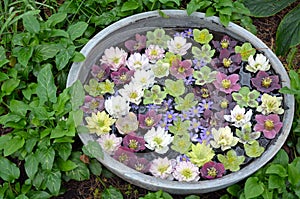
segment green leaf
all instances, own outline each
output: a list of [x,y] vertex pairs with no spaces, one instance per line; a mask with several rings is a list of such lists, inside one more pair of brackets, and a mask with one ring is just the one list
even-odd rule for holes
[[138,1],[133,0],[129,0],[127,1],[123,4],[121,8],[121,12],[124,12],[134,10],[138,8],[139,8],[140,5],[139,5]]
[[207,17],[213,16],[217,13],[216,12],[213,7],[210,7],[206,10],[205,15]]
[[32,180],[34,179],[34,175],[37,173],[38,169],[39,161],[35,154],[32,153],[26,157],[25,160],[25,165],[24,163],[26,173],[28,177]]
[[47,170],[51,170],[53,166],[55,156],[55,152],[53,148],[51,147],[47,148],[45,148],[38,150],[38,158],[41,164],[42,168],[43,169]]
[[284,55],[288,52],[289,48],[293,47],[299,44],[300,44],[300,5],[299,5],[287,14],[285,16],[280,23],[277,30],[276,35],[276,54],[279,55]]
[[23,17],[23,24],[26,30],[31,33],[38,33],[40,30],[40,25],[37,19],[37,18],[32,15],[26,15],[24,16]]
[[277,1],[269,0],[244,0],[243,2],[245,6],[249,9],[252,15],[256,17],[266,17],[274,15],[278,12],[290,5],[292,3],[296,1],[297,0],[275,0]]
[[64,21],[66,19],[67,15],[66,13],[55,13],[51,15],[45,23],[46,26],[49,27],[53,27],[57,24]]
[[20,48],[20,49],[17,53],[16,55],[19,63],[26,67],[27,66],[29,61],[32,56],[34,48],[30,46],[26,47],[24,47]]
[[87,145],[84,145],[82,149],[83,152],[87,155],[92,158],[103,159],[103,152],[101,147],[97,141],[88,141]]
[[72,146],[71,143],[58,143],[60,144],[56,144],[55,143],[54,148],[57,152],[60,157],[65,161],[68,159],[71,154],[72,150]]
[[82,83],[78,80],[70,87],[71,89],[70,88],[71,101],[70,99],[72,106],[72,110],[76,110],[81,106],[83,105],[84,100],[85,96],[85,92]]
[[57,162],[58,165],[60,170],[63,171],[70,171],[76,168],[77,168],[77,164],[70,160],[67,160],[65,161],[61,159],[60,158]]
[[8,140],[8,141],[5,148],[4,149],[4,156],[8,156],[14,153],[18,150],[23,147],[25,143],[25,139],[19,136],[14,136],[12,139]]
[[200,196],[194,195],[190,195],[188,196],[187,196],[183,199],[200,199]]
[[47,177],[46,178],[46,186],[49,190],[51,194],[57,196],[59,193],[61,185],[61,175],[60,171],[55,171],[57,172],[52,172],[48,173]]
[[285,182],[284,178],[279,177],[281,176],[275,175],[270,175],[268,181],[268,188],[271,189],[278,189],[285,186]]
[[60,52],[56,55],[55,59],[56,67],[59,71],[63,69],[69,62],[69,61],[73,56],[75,52],[75,46],[71,46],[66,49],[65,48],[60,50]]
[[219,19],[220,17],[220,21],[226,28],[229,24],[230,20],[230,15],[222,14],[220,12]]
[[9,95],[19,86],[20,80],[18,79],[9,79],[5,81],[4,82],[1,87],[1,91],[3,92],[3,95]]
[[264,188],[262,183],[258,181],[258,178],[256,177],[249,177],[246,181],[244,190],[246,199],[253,198],[260,196],[264,191]]
[[176,4],[178,6],[180,6],[180,0],[158,0],[163,4],[167,4],[168,2],[172,2]]
[[74,169],[70,171],[66,172],[66,177],[70,179],[73,179],[79,181],[85,180],[89,179],[90,175],[89,169],[88,168],[80,159],[81,153],[79,152],[73,152],[71,156],[71,161],[75,162],[77,164],[77,168]]
[[4,180],[10,182],[14,182],[14,180],[19,178],[20,174],[20,170],[19,169],[15,164],[11,162],[7,159],[3,157],[0,156],[0,177]]
[[74,40],[83,35],[83,34],[86,30],[88,26],[89,25],[85,22],[81,21],[74,24],[70,25],[67,30],[67,31],[69,34],[71,40]]
[[32,190],[26,195],[28,195],[30,199],[48,199],[52,196],[50,194],[44,191],[36,191]]
[[27,103],[26,105],[23,101],[15,100],[11,100],[9,108],[11,111],[12,112],[24,117],[25,117],[27,112],[30,108]]
[[288,165],[288,180],[292,185],[296,186],[300,186],[300,157],[298,157],[294,159],[293,162]]
[[9,79],[9,77],[6,73],[0,72],[0,82],[5,80]]
[[37,78],[38,83],[36,91],[38,96],[40,99],[40,104],[45,104],[43,103],[48,101],[48,100],[53,103],[56,103],[57,99],[56,94],[57,89],[54,83],[54,80],[50,65],[48,65],[43,68],[40,71]]
[[72,59],[73,62],[81,62],[85,60],[85,57],[82,53],[75,51],[74,55]]
[[273,161],[271,162],[275,164],[280,164],[285,167],[287,166],[289,162],[289,158],[287,153],[284,151],[286,150],[280,149],[278,153],[276,155]]
[[286,170],[282,165],[278,164],[271,164],[270,167],[267,168],[266,173],[267,174],[276,174],[281,177],[283,177],[281,178],[287,177],[287,172]]
[[99,161],[95,159],[91,159],[89,166],[90,171],[95,175],[98,176],[100,176],[102,171],[102,166],[99,162]]
[[114,187],[110,185],[108,189],[107,187],[103,192],[101,196],[102,199],[123,199],[123,197],[120,191]]
[[241,190],[241,186],[237,184],[233,184],[235,185],[232,185],[226,189],[228,193],[230,193],[232,196],[237,197],[238,197],[238,194]]
[[59,51],[60,50],[57,44],[43,44],[36,46],[34,50],[33,57],[32,55],[32,60],[39,63],[50,58],[53,58]]
[[30,199],[24,194],[22,194],[17,197],[14,199]]

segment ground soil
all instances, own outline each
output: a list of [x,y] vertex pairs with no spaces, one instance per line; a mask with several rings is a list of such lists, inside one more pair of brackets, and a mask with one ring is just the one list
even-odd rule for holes
[[[84,199],[101,198],[101,191],[111,185],[115,187],[122,192],[124,199],[135,199],[143,196],[149,192],[146,190],[130,184],[114,175],[113,177],[104,175],[98,176],[94,176],[92,175],[90,179],[85,181],[79,182],[75,181],[71,181],[63,183],[63,187],[67,190],[63,196],[55,197],[55,199],[60,199],[64,198],[71,199]],[[258,28],[257,37],[259,38],[271,49],[275,52],[276,45],[275,41],[276,35],[276,31],[279,24],[285,15],[285,14],[298,5],[300,1],[296,2],[282,11],[273,16],[265,18],[253,18],[253,24]],[[212,193],[198,195],[203,199],[207,198],[212,199],[216,199],[226,193],[226,188]],[[293,69],[300,69],[300,50],[299,48],[293,63]],[[287,145],[283,147],[290,156],[291,159],[293,159],[292,154]],[[287,63],[283,57],[279,57],[285,67],[287,68]],[[180,199],[186,197],[179,195],[171,195],[176,199]]]

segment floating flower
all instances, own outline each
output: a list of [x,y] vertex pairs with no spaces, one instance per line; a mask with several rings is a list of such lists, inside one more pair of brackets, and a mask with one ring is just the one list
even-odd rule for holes
[[211,61],[211,65],[216,69],[221,72],[226,73],[233,73],[239,69],[240,67],[241,59],[241,55],[239,54],[233,54],[227,49],[221,49],[220,52],[219,58],[215,58]]
[[144,158],[139,158],[137,157],[133,159],[128,163],[128,166],[142,173],[146,173],[149,172],[150,166],[150,164],[148,160]]
[[253,141],[248,144],[244,144],[245,151],[247,156],[257,158],[255,157],[260,157],[263,152],[265,151],[264,147],[260,146],[258,141],[255,140]]
[[173,125],[169,126],[169,131],[174,134],[177,135],[183,135],[188,133],[188,130],[190,126],[190,121],[182,121],[177,118],[177,119],[174,123],[173,121]]
[[162,103],[166,97],[167,94],[166,91],[162,91],[160,86],[159,85],[155,85],[150,89],[152,90],[145,90],[144,92],[144,96],[143,103],[146,104],[153,104],[151,103],[158,104],[162,104]]
[[233,99],[235,100],[240,107],[249,107],[256,108],[258,105],[257,99],[260,95],[260,93],[258,91],[254,90],[250,91],[249,87],[245,86],[244,86],[239,90],[238,94],[237,92],[233,93],[232,94]]
[[157,114],[155,110],[151,110],[149,111],[145,114],[140,114],[138,115],[139,123],[140,127],[144,129],[149,129],[157,125],[161,119],[162,118],[162,114]]
[[94,77],[100,82],[104,80],[109,76],[110,72],[110,68],[108,64],[101,64],[100,66],[97,65],[93,65],[91,69],[91,73],[93,77]]
[[173,180],[174,177],[172,175],[174,168],[176,164],[176,160],[171,159],[170,161],[167,157],[163,158],[160,158],[160,157],[158,158],[153,160],[149,170],[152,175],[159,178],[164,179]]
[[159,126],[158,126],[156,130],[154,127],[149,130],[144,136],[145,141],[147,142],[146,147],[151,150],[153,150],[158,153],[160,154],[164,154],[165,153],[169,150],[169,146],[168,146],[173,140],[173,136],[172,136],[163,128]]
[[201,44],[207,44],[213,39],[213,35],[209,33],[210,32],[206,29],[202,29],[201,32],[199,29],[195,29],[193,30],[194,40],[197,42]]
[[212,161],[205,163],[201,169],[200,170],[201,176],[206,179],[210,179],[219,178],[223,176],[225,172],[225,169],[223,164],[221,163],[219,163]]
[[194,65],[194,69],[196,70],[200,70],[202,67],[206,66],[207,62],[206,63],[203,59],[197,60],[199,59],[193,59],[192,61]]
[[165,34],[165,30],[161,28],[158,28],[153,31],[148,31],[146,35],[147,39],[147,41],[146,43],[148,48],[151,45],[157,45],[165,49],[167,48],[167,40],[168,42],[171,38],[170,36]]
[[190,76],[189,76],[186,78],[184,80],[185,85],[189,86],[187,85],[194,85],[192,84],[196,81],[195,80],[191,74]]
[[191,69],[192,64],[191,60],[187,60],[181,61],[177,59],[173,61],[170,70],[171,75],[175,76],[178,79],[183,79],[191,75],[192,75],[193,71],[192,67]]
[[133,77],[134,72],[133,70],[129,70],[125,67],[122,67],[117,70],[119,71],[115,71],[111,73],[111,77],[115,84],[117,85],[122,84],[126,84],[130,82],[131,80],[132,75]]
[[120,118],[118,117],[124,116],[128,114],[130,109],[129,102],[124,98],[118,95],[117,96],[113,96],[107,99],[106,98],[105,104],[105,108],[108,113],[113,117],[116,118]]
[[103,94],[102,90],[100,86],[100,83],[95,79],[91,79],[90,78],[89,83],[88,85],[84,85],[84,88],[87,93],[88,91],[88,94],[94,97],[98,96]]
[[175,54],[171,52],[166,52],[164,59],[161,60],[164,62],[169,63],[169,65],[172,65],[172,62],[177,59],[180,60],[182,60],[182,56],[177,54]]
[[199,121],[195,118],[193,118],[190,123],[189,131],[190,130],[191,131],[195,131],[197,134],[201,128],[201,125]]
[[122,142],[122,138],[120,137],[118,137],[114,134],[103,134],[105,135],[101,135],[100,138],[97,139],[97,141],[100,145],[104,151],[110,155],[113,155],[115,152],[120,146]]
[[188,49],[192,46],[192,43],[187,43],[186,39],[182,37],[178,36],[175,36],[174,39],[172,39],[168,41],[167,42],[168,48],[170,53],[171,51],[172,53],[181,55],[181,56],[186,54]]
[[130,133],[126,135],[123,139],[123,143],[124,147],[128,148],[130,151],[134,152],[143,151],[145,148],[145,141],[143,137],[136,136],[134,133]]
[[251,109],[246,112],[245,108],[242,108],[238,105],[236,105],[232,111],[231,109],[231,115],[224,115],[224,119],[229,122],[233,123],[233,127],[234,126],[238,128],[241,127],[248,122],[250,122],[252,115],[252,109]]
[[186,30],[184,30],[184,37],[189,38],[193,37],[193,30],[190,28]]
[[141,101],[143,96],[144,91],[142,85],[133,83],[133,82],[128,83],[130,84],[125,84],[123,89],[121,89],[119,90],[119,94],[128,101],[134,103],[138,105]]
[[239,137],[239,142],[244,143],[242,144],[250,143],[255,140],[259,138],[261,134],[261,132],[257,131],[252,131],[252,126],[251,128],[252,124],[249,122],[243,125],[241,130],[237,129],[236,130],[236,136]]
[[174,81],[170,79],[166,79],[165,82],[165,89],[169,95],[170,94],[172,96],[177,97],[183,94],[184,94],[185,90],[185,88],[184,81],[181,79]]
[[132,77],[132,82],[133,84],[141,86],[144,90],[145,89],[152,86],[156,82],[154,74],[152,70],[139,70],[135,72],[133,78]]
[[187,155],[190,159],[192,163],[197,165],[199,167],[203,166],[205,163],[211,161],[215,154],[211,147],[205,143],[200,144],[200,143],[195,144],[197,145],[193,144],[192,146],[192,150]]
[[197,101],[196,101],[193,93],[188,93],[184,98],[180,97],[175,98],[176,106],[175,104],[175,109],[180,111],[184,110],[188,110],[194,106],[199,102]]
[[211,133],[212,131],[213,139],[210,143],[214,148],[220,148],[221,146],[221,150],[224,151],[228,149],[229,149],[237,144],[239,140],[239,138],[233,136],[233,134],[230,128],[230,127],[227,126],[223,128],[219,128],[217,131],[215,128],[212,128]]
[[138,34],[135,35],[135,40],[129,40],[125,42],[125,46],[128,50],[132,52],[137,51],[139,52],[146,47],[146,36]]
[[125,65],[126,60],[127,56],[127,54],[124,50],[117,47],[112,47],[110,48],[105,50],[104,53],[104,54],[100,60],[101,64],[108,64],[111,70],[113,71],[117,71],[120,67]]
[[256,54],[255,61],[253,55],[250,55],[248,59],[248,65],[244,68],[249,71],[255,73],[260,70],[261,71],[268,71],[270,68],[269,60],[262,54]]
[[255,117],[255,121],[256,119],[257,123],[254,127],[254,130],[257,131],[263,132],[264,136],[269,139],[273,139],[283,126],[282,122],[280,122],[280,119],[278,115],[276,114],[271,114],[266,116],[264,115],[256,115]]
[[231,149],[224,155],[218,154],[217,157],[220,162],[224,165],[224,168],[229,170],[233,172],[236,171],[240,170],[240,165],[244,162],[245,158],[244,156],[238,156],[235,151]]
[[158,60],[151,68],[151,69],[153,72],[155,77],[160,78],[161,78],[165,77],[169,75],[169,71],[170,65],[168,62],[165,62],[161,60]]
[[134,161],[137,158],[135,154],[129,150],[124,147],[120,146],[115,152],[113,156],[113,158],[117,160],[125,165],[129,166],[130,162]]
[[109,133],[111,129],[111,125],[113,125],[114,124],[116,120],[109,117],[109,115],[103,111],[99,111],[96,113],[92,113],[92,116],[90,117],[86,117],[85,119],[87,123],[87,125],[86,125],[90,132],[91,133],[96,133],[97,135],[101,135]]
[[151,63],[154,63],[160,59],[162,59],[164,57],[164,53],[165,53],[164,49],[160,47],[157,45],[150,45],[145,51],[146,56],[147,56]]
[[133,112],[129,112],[126,116],[119,117],[117,121],[116,122],[116,126],[120,134],[128,134],[137,130],[138,128],[139,123],[137,119],[137,117]]
[[254,87],[258,88],[256,89],[262,92],[268,93],[274,90],[282,88],[281,87],[279,83],[279,77],[276,75],[270,75],[264,71],[259,71],[256,76],[255,78],[251,78],[251,81]]
[[194,71],[193,73],[193,77],[196,79],[195,84],[197,85],[201,85],[201,86],[206,84],[211,83],[216,80],[216,76],[218,72],[216,71],[212,71],[208,66],[204,66],[198,71]]
[[105,101],[103,96],[101,95],[94,97],[87,95],[85,96],[84,105],[80,108],[86,113],[93,113],[91,112],[97,113],[98,111],[102,111],[104,108],[104,101]]
[[241,46],[235,46],[235,52],[240,54],[243,61],[247,61],[250,56],[253,55],[251,56],[255,55],[256,51],[255,48],[253,48],[251,44],[247,42],[246,42]]
[[192,47],[192,53],[195,59],[202,60],[206,63],[210,63],[215,52],[215,50],[210,48],[212,47],[211,46],[207,44],[206,44],[202,46],[201,49],[195,46]]
[[178,180],[178,181],[193,182],[198,181],[200,178],[199,173],[200,175],[199,169],[197,166],[190,162],[186,161],[182,161],[182,162],[177,163],[177,165],[175,166],[173,174],[174,178]]
[[262,112],[262,114],[266,115],[272,113],[278,114],[282,114],[284,113],[284,109],[281,108],[282,97],[271,96],[271,95],[264,93],[261,98],[262,105],[261,103],[261,105],[257,107],[257,111]]
[[229,94],[235,91],[237,91],[241,88],[239,84],[237,83],[239,80],[239,75],[237,74],[232,74],[228,76],[225,74],[220,72],[216,75],[216,79],[213,83],[216,88],[223,92],[227,94]]
[[168,122],[171,122],[177,120],[177,116],[180,114],[174,112],[176,111],[173,110],[168,110],[165,114],[165,118],[167,118]]
[[146,70],[150,68],[149,60],[148,58],[145,54],[135,53],[133,55],[132,53],[126,62],[127,65],[130,70]]
[[186,161],[190,161],[190,159],[186,156],[188,155],[182,154],[180,156],[179,154],[176,158],[176,162],[178,163],[179,162]]
[[237,41],[231,39],[229,36],[225,35],[224,35],[220,42],[218,41],[212,41],[212,42],[214,46],[219,52],[223,49],[228,49],[231,53],[234,52],[234,47],[236,46],[237,42]]

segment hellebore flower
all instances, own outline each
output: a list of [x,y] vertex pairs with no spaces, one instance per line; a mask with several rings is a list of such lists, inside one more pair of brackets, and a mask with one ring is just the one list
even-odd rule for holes
[[173,61],[170,70],[171,75],[175,76],[178,79],[183,79],[191,75],[192,75],[193,71],[192,65],[192,61],[191,60],[187,60],[181,61],[177,59]]
[[186,161],[178,162],[174,169],[173,175],[175,179],[179,181],[192,182],[198,181],[200,178],[199,173],[200,175],[199,168],[199,167],[190,162]]
[[163,158],[160,158],[160,157],[158,158],[153,160],[149,170],[152,175],[159,178],[164,179],[173,180],[174,178],[172,175],[174,168],[176,164],[176,160],[171,159],[170,161],[167,157]]
[[257,54],[254,61],[254,56],[252,55],[249,56],[248,60],[248,64],[245,69],[251,72],[255,73],[260,70],[261,71],[268,71],[270,68],[269,60],[262,54]]
[[157,45],[150,45],[150,47],[149,45],[147,49],[146,47],[145,53],[151,63],[155,63],[157,61],[161,59],[166,55],[164,55],[165,51],[165,50]]
[[116,122],[116,126],[120,134],[128,134],[137,130],[138,128],[139,123],[137,119],[137,117],[133,112],[129,112],[126,116],[121,117],[120,116]]
[[130,70],[143,70],[141,69],[145,70],[149,69],[150,66],[148,57],[144,54],[136,53],[133,54],[132,53],[126,62],[127,65]]
[[126,135],[123,139],[123,146],[127,148],[131,151],[134,152],[143,151],[145,148],[145,141],[143,137],[139,137],[137,136],[133,133],[130,133]]
[[105,152],[106,152],[110,155],[113,155],[115,152],[120,146],[122,142],[122,138],[120,137],[118,137],[114,134],[103,134],[105,135],[101,135],[100,138],[97,139],[97,141]]
[[145,114],[139,114],[138,116],[140,127],[144,129],[150,129],[158,124],[162,117],[162,114],[157,114],[155,110],[151,110],[149,111]]
[[219,178],[223,176],[225,172],[225,169],[223,164],[221,163],[219,163],[212,161],[205,163],[201,169],[200,170],[201,176],[206,179],[210,179]]
[[271,114],[266,116],[264,115],[256,115],[255,117],[255,121],[256,119],[257,123],[254,127],[254,130],[257,131],[263,132],[264,136],[269,139],[273,139],[283,126],[282,122],[280,122],[280,119],[278,115],[276,114]]
[[85,97],[84,104],[81,108],[84,112],[85,113],[93,113],[91,112],[97,113],[98,111],[102,111],[104,108],[104,101],[105,101],[103,96],[101,95],[94,97],[87,95]]
[[255,55],[256,51],[249,42],[244,42],[242,46],[235,46],[235,52],[240,54],[243,61],[247,61],[250,56],[253,55],[251,56]]
[[172,143],[171,148],[175,151],[179,152],[180,154],[184,154],[190,150],[190,147],[192,143],[190,140],[190,136],[187,134],[184,134],[180,135],[175,135]]
[[122,84],[126,84],[130,82],[131,81],[131,77],[134,75],[134,71],[133,70],[129,70],[125,67],[122,67],[117,70],[119,71],[115,71],[111,73],[111,77],[115,84],[117,85]]
[[230,127],[227,126],[223,128],[219,128],[217,131],[215,128],[212,128],[211,133],[212,131],[213,139],[210,143],[213,146],[211,147],[217,148],[221,147],[221,150],[224,151],[231,148],[231,147],[236,145],[238,143],[239,139],[239,138],[233,136],[233,134],[231,131]]
[[235,91],[237,91],[242,87],[237,83],[239,80],[239,75],[237,74],[232,74],[228,76],[225,74],[220,72],[216,75],[216,79],[213,83],[216,88],[223,92],[227,94],[229,94]]
[[232,94],[233,99],[235,100],[240,107],[248,107],[256,108],[258,105],[257,99],[260,95],[259,91],[253,90],[250,91],[249,87],[245,86],[244,86],[239,90],[238,94],[237,92],[233,93]]
[[279,83],[279,77],[276,75],[270,75],[264,71],[259,71],[256,76],[255,78],[251,78],[251,81],[254,87],[258,88],[256,89],[262,92],[268,93],[274,90],[282,88],[281,87]]
[[192,145],[192,149],[187,155],[190,159],[191,162],[195,164],[199,167],[203,166],[205,163],[211,161],[215,154],[213,150],[210,146],[205,143],[200,144],[200,143],[195,144]]
[[240,170],[240,165],[244,162],[245,158],[245,156],[238,156],[236,152],[237,151],[235,151],[231,149],[224,155],[218,154],[217,157],[219,161],[223,164],[225,169],[229,169],[231,171],[236,171]]
[[197,85],[201,85],[201,86],[208,83],[211,83],[216,80],[216,76],[218,72],[216,71],[212,71],[208,66],[204,66],[198,70],[193,72],[193,77],[196,79],[195,84]]
[[94,77],[100,82],[104,80],[109,76],[110,72],[110,68],[108,64],[101,64],[100,66],[96,65],[93,65],[91,69],[91,73],[93,77]]
[[227,49],[221,49],[220,53],[219,58],[215,58],[211,61],[211,65],[216,69],[221,72],[228,74],[229,73],[233,73],[239,69],[240,67],[241,59],[241,55],[239,54],[233,54]]
[[151,68],[151,69],[153,72],[155,77],[160,78],[165,77],[169,75],[169,71],[170,65],[169,63],[161,60],[158,60]]
[[119,94],[128,101],[136,104],[138,106],[141,101],[141,99],[143,96],[144,91],[142,85],[133,83],[133,82],[128,83],[130,84],[125,84],[123,89],[121,89],[119,90]]
[[206,29],[202,29],[201,31],[198,29],[193,29],[194,40],[199,43],[202,44],[207,44],[213,39],[213,35],[209,33],[210,32]]
[[147,131],[147,132],[144,136],[145,141],[147,142],[146,147],[151,150],[153,150],[158,153],[160,154],[164,154],[165,153],[169,150],[169,146],[168,146],[173,140],[173,136],[172,136],[163,128],[159,126],[158,126],[156,130],[154,127]]
[[140,85],[143,89],[146,89],[152,86],[156,82],[154,74],[152,70],[139,70],[135,72],[133,77],[132,79],[132,83],[136,85]]
[[175,54],[178,54],[182,56],[186,54],[188,49],[192,46],[192,43],[187,43],[186,39],[182,37],[179,36],[175,36],[174,39],[172,39],[168,41],[167,42],[168,48],[170,53],[171,52]]
[[257,107],[257,111],[262,112],[262,114],[266,115],[272,113],[278,114],[282,114],[284,113],[284,109],[281,108],[282,97],[271,96],[271,95],[264,93],[261,98],[262,103],[261,105]]
[[129,166],[130,162],[136,159],[137,158],[135,154],[126,148],[121,146],[115,151],[115,152],[113,156],[113,158],[126,165]]
[[148,31],[146,34],[147,40],[146,44],[148,48],[151,45],[157,45],[165,49],[167,48],[167,40],[168,42],[171,38],[170,36],[165,34],[165,30],[161,28],[158,28],[153,31]]
[[137,51],[139,52],[146,47],[146,36],[138,34],[135,35],[135,40],[129,40],[125,42],[125,46],[128,50],[132,52]]
[[219,52],[223,49],[228,49],[232,54],[234,51],[234,47],[236,46],[237,42],[237,41],[231,39],[229,36],[225,35],[224,35],[220,42],[219,41],[215,41],[213,40],[212,42],[214,46]]
[[136,158],[131,160],[128,164],[128,166],[142,173],[146,173],[148,172],[150,167],[150,163],[147,159],[143,158],[140,158],[136,157]]
[[109,115],[103,111],[102,112],[98,111],[97,113],[92,113],[92,116],[90,117],[86,117],[85,119],[87,123],[87,125],[86,125],[90,132],[91,133],[96,133],[97,135],[101,135],[109,133],[111,129],[111,125],[113,125],[114,124],[116,120],[109,117]]
[[261,134],[261,132],[257,131],[252,131],[252,127],[250,126],[252,126],[251,122],[249,122],[243,125],[241,130],[237,129],[236,130],[236,136],[239,137],[239,142],[244,143],[242,144],[250,143],[259,138]]
[[241,127],[248,122],[250,122],[252,115],[252,109],[251,109],[246,112],[245,108],[240,108],[239,104],[238,106],[237,104],[232,111],[231,109],[231,114],[229,115],[224,115],[224,119],[229,122],[233,123],[233,127],[234,126],[238,128]]
[[130,109],[129,103],[125,98],[118,95],[117,96],[113,96],[109,98],[105,101],[105,108],[108,113],[113,117],[116,118],[120,118],[118,117],[124,116],[128,114]]
[[201,48],[195,47],[197,46],[192,46],[192,53],[194,58],[198,60],[200,60],[206,63],[210,63],[211,62],[211,58],[214,56],[215,50],[210,48],[212,47],[211,46],[207,44],[203,45]]
[[110,48],[105,50],[104,53],[104,54],[100,60],[101,64],[108,64],[110,68],[110,70],[115,71],[117,71],[120,67],[125,65],[127,56],[127,53],[122,49],[112,47]]

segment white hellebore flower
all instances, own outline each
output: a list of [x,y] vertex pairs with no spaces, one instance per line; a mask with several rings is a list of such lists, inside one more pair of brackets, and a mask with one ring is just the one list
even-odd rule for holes
[[213,141],[212,139],[210,142],[210,143],[213,148],[217,148],[221,147],[221,150],[224,151],[231,148],[231,147],[236,145],[238,143],[239,139],[239,138],[233,136],[233,134],[230,128],[230,127],[227,126],[223,128],[219,128],[217,131],[215,128],[212,128]]
[[143,98],[144,91],[142,86],[138,84],[136,84],[132,82],[128,83],[130,84],[125,84],[123,89],[121,89],[119,90],[119,94],[128,101],[136,104],[138,106],[141,101],[142,96]]
[[179,181],[194,182],[199,180],[200,178],[199,173],[200,175],[199,168],[199,167],[188,161],[181,161],[183,162],[179,162],[176,166],[173,173],[174,178],[178,180]]
[[140,53],[135,53],[131,55],[130,56],[127,61],[126,63],[129,69],[132,70],[139,70],[143,69],[145,70],[149,69],[150,66],[148,57],[144,54],[141,55]]
[[169,149],[168,145],[173,141],[173,136],[172,136],[163,128],[159,126],[155,131],[155,129],[154,127],[149,130],[144,136],[144,138],[147,143],[145,145],[148,149],[153,150],[158,153],[161,154],[162,154],[166,153]]
[[270,69],[270,67],[269,60],[262,54],[257,54],[255,60],[254,59],[253,55],[249,56],[248,61],[248,65],[246,67],[247,70],[251,72],[255,73],[260,70],[262,71],[266,71]]
[[120,116],[124,116],[128,114],[130,109],[129,103],[125,98],[118,95],[117,96],[113,96],[109,98],[105,101],[105,108],[108,113],[114,118],[119,118]]
[[104,54],[100,60],[100,61],[102,64],[104,63],[109,65],[111,70],[113,71],[117,71],[120,67],[125,65],[127,56],[127,53],[122,49],[112,47],[110,48],[105,50],[104,53]]
[[271,113],[279,114],[283,114],[284,113],[284,109],[280,107],[282,102],[282,97],[280,97],[272,96],[266,93],[264,93],[261,98],[262,103],[261,105],[257,107],[257,111],[262,112],[262,114],[267,115]]
[[153,71],[151,70],[145,71],[147,70],[137,70],[132,78],[132,83],[142,86],[143,90],[144,89],[151,87],[155,82],[155,77]]
[[158,177],[162,179],[164,179],[173,180],[174,178],[172,175],[173,169],[174,171],[174,166],[176,165],[176,161],[173,159],[169,160],[167,157],[163,158],[158,157],[160,158],[156,159],[153,160],[149,170],[152,174],[153,176]]
[[239,104],[238,106],[237,104],[232,111],[231,109],[231,115],[224,115],[224,119],[229,122],[234,123],[233,126],[237,127],[238,128],[243,126],[243,125],[251,120],[252,112],[251,108],[246,114],[245,112],[245,108],[240,108]]
[[186,54],[188,49],[193,45],[190,43],[186,43],[186,39],[180,36],[175,36],[174,39],[172,39],[168,41],[167,42],[168,47],[170,52],[172,52],[172,53],[181,55],[181,56]]
[[109,155],[113,155],[116,150],[118,149],[122,142],[122,138],[120,137],[116,137],[116,135],[114,134],[104,134],[106,135],[101,135],[100,138],[97,139],[98,142],[104,151],[108,153]]

